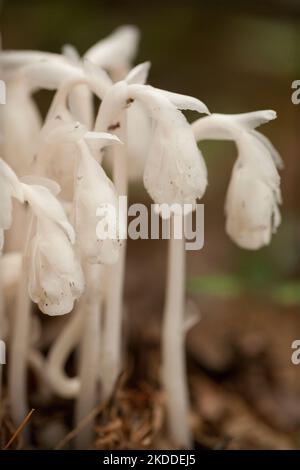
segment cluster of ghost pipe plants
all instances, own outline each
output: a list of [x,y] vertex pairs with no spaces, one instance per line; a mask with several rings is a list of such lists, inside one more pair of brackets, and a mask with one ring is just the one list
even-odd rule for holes
[[[139,37],[136,27],[127,26],[118,29],[112,35],[96,44],[81,58],[72,46],[64,46],[63,55],[31,51],[5,51],[0,54],[0,71],[7,84],[7,104],[0,108],[1,139],[0,145],[0,247],[2,252],[0,285],[2,300],[6,286],[14,286],[16,303],[0,302],[1,339],[9,339],[8,393],[12,417],[17,425],[28,411],[27,371],[31,367],[37,376],[41,394],[47,397],[52,394],[75,400],[75,421],[79,421],[89,413],[96,403],[111,396],[122,367],[122,318],[126,244],[122,235],[127,231],[126,214],[118,214],[118,197],[127,195],[129,178],[142,178],[145,188],[155,203],[177,208],[186,204],[193,210],[205,192],[207,184],[207,170],[197,142],[203,139],[229,139],[235,141],[239,153],[233,169],[225,206],[227,234],[240,246],[249,249],[257,249],[269,243],[273,233],[279,225],[280,181],[277,169],[281,162],[280,157],[267,138],[254,129],[258,126],[276,117],[273,110],[234,115],[210,114],[204,103],[195,98],[162,90],[146,84],[150,66],[147,62],[130,69]],[[170,437],[177,446],[189,448],[192,444],[189,422],[189,403],[185,364],[185,334],[191,323],[185,317],[185,257],[184,240],[175,237],[175,222],[185,217],[184,211],[170,211],[171,230],[162,334],[162,364],[161,371]],[[51,316],[69,314],[58,334],[51,338],[46,358],[41,352],[41,323],[32,312],[32,303],[37,304],[41,312]],[[115,206],[115,238],[102,237],[97,228],[99,210]],[[34,92],[42,88],[56,91],[43,123],[33,97]],[[93,422],[89,421],[77,438],[77,447],[84,448],[92,443]],[[70,378],[65,371],[66,360],[75,349],[77,374]],[[207,114],[190,125],[183,115],[185,109]],[[108,178],[102,166],[104,155],[112,168],[112,181]],[[99,109],[94,112],[93,94],[100,99]]]

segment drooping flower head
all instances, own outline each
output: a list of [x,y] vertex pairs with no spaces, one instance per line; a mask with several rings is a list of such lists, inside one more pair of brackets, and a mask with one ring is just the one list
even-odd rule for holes
[[69,222],[61,205],[55,195],[59,190],[58,185],[52,181],[45,178],[31,177],[26,177],[20,181],[15,174],[4,161],[0,159],[0,189],[1,193],[0,220],[0,235],[1,245],[3,245],[3,230],[10,228],[12,217],[12,207],[11,198],[15,197],[22,203],[26,202],[33,214],[33,220],[28,238],[26,258],[27,264],[28,288],[31,299],[39,305],[40,310],[49,315],[58,315],[69,313],[72,309],[75,301],[82,293],[84,286],[82,270],[74,252],[75,234],[73,228]]
[[29,242],[27,255],[28,263],[28,270],[29,294],[32,300],[38,304],[41,311],[49,315],[59,315],[68,313],[73,309],[74,301],[80,297],[84,287],[83,272],[74,252],[75,234],[73,228],[67,219],[62,207],[54,195],[47,187],[36,184],[22,184],[24,196],[34,215],[36,228],[33,230],[34,236]]
[[213,114],[198,120],[192,125],[196,140],[214,139],[231,140],[235,141],[238,151],[238,157],[234,165],[225,203],[226,225],[226,231],[233,241],[243,248],[250,249],[257,249],[270,243],[272,233],[276,232],[281,220],[278,206],[281,202],[280,179],[277,169],[281,167],[281,160],[279,154],[267,138],[255,130],[257,126],[276,118],[276,112],[267,110],[243,114],[231,115]]
[[156,203],[181,204],[190,204],[194,205],[197,198],[201,198],[206,188],[207,178],[205,163],[198,148],[192,131],[186,119],[180,110],[189,109],[207,113],[207,108],[202,102],[194,98],[157,89],[150,86],[132,82],[143,81],[142,69],[139,65],[129,75],[126,81],[119,82],[109,89],[102,102],[96,123],[96,129],[118,133],[122,115],[128,106],[137,102],[141,105],[143,111],[151,120],[151,136],[147,153],[147,158],[144,170],[144,184],[151,197]]
[[125,214],[120,213],[117,194],[114,185],[108,177],[100,164],[96,161],[92,155],[89,145],[102,145],[121,144],[117,137],[107,133],[102,133],[88,132],[82,139],[77,142],[79,153],[79,160],[76,178],[74,201],[74,222],[78,240],[78,244],[82,253],[90,263],[114,264],[118,259],[120,248],[122,241],[125,224]]
[[[100,132],[90,132],[78,122],[66,123],[60,120],[49,120],[48,125],[47,141],[66,151],[63,158],[71,159],[73,173],[69,174],[69,178],[72,182],[73,192],[72,199],[74,226],[76,231],[77,243],[83,258],[90,262],[108,264],[114,263],[118,258],[123,221],[123,215],[119,214],[119,205],[116,191],[112,183],[105,173],[102,167],[94,158],[95,148],[99,149],[112,144],[120,144],[119,138],[111,134]],[[107,224],[115,226],[111,236],[101,236],[99,218],[102,213],[102,228]]]

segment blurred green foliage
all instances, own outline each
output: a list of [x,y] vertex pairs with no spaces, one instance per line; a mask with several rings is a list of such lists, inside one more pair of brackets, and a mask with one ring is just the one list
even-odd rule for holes
[[236,298],[242,296],[251,296],[262,297],[266,300],[273,301],[283,306],[291,306],[300,304],[300,281],[288,281],[274,285],[268,278],[265,277],[257,290],[257,285],[254,286],[251,278],[240,276],[235,276],[228,274],[216,274],[214,275],[210,275],[192,278],[191,277],[187,283],[187,289],[190,294],[200,294],[216,296],[224,298]]

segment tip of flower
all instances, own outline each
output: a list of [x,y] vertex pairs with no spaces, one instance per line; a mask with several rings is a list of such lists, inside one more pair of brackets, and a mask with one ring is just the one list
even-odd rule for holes
[[273,110],[267,110],[263,113],[265,113],[265,116],[267,120],[273,120],[277,118],[277,112]]
[[138,41],[140,37],[140,32],[139,28],[135,25],[128,24],[122,25],[115,29],[116,30],[112,33],[115,34],[124,35],[128,35],[133,36],[131,37],[137,41]]
[[204,103],[202,103],[203,105],[202,111],[198,111],[201,112],[204,114],[210,115],[212,114],[208,108]]
[[104,132],[87,131],[84,137],[84,138],[90,140],[105,140],[114,143],[121,143],[120,139],[115,135],[110,133]]

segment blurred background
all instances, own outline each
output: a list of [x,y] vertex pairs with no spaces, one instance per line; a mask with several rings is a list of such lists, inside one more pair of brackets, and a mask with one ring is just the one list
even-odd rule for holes
[[[191,375],[196,367],[195,383],[200,380],[203,393],[196,403],[203,415],[210,409],[213,416],[205,417],[206,421],[212,418],[221,405],[212,399],[214,387],[221,384],[235,396],[243,411],[238,416],[247,416],[246,425],[240,424],[246,436],[238,447],[263,447],[286,448],[300,445],[300,368],[291,364],[291,342],[300,338],[300,108],[291,102],[292,81],[300,78],[300,0],[188,1],[86,1],[75,2],[10,0],[1,2],[1,28],[3,49],[37,49],[59,53],[63,44],[72,43],[81,53],[121,24],[135,24],[141,29],[141,39],[137,62],[152,60],[150,83],[158,87],[195,96],[204,101],[212,112],[237,113],[266,109],[276,110],[279,118],[259,129],[271,140],[282,156],[285,166],[282,176],[283,205],[282,210],[283,221],[270,246],[257,252],[247,252],[233,245],[224,231],[224,200],[236,151],[232,142],[202,142],[201,147],[208,166],[209,186],[205,196],[205,247],[200,253],[188,253],[188,296],[201,310],[201,320],[188,336],[188,345]],[[140,334],[148,344],[154,343],[159,333],[159,318],[163,301],[166,243],[159,241],[129,243],[126,295],[132,338]],[[147,198],[140,188],[133,187],[131,194],[133,199]],[[43,107],[47,101],[47,95],[42,93],[38,97]],[[248,432],[255,427],[261,430],[259,436],[254,431]],[[197,117],[190,113],[189,120]],[[145,330],[145,317],[149,327]]]

